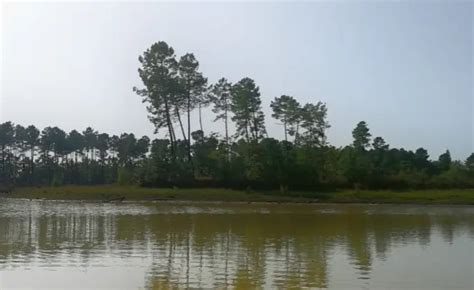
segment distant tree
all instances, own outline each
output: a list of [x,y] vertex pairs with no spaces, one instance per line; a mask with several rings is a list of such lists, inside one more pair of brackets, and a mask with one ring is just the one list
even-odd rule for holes
[[301,111],[300,109],[300,105],[292,96],[283,95],[275,98],[270,105],[273,111],[272,117],[283,122],[284,130],[285,141],[289,141],[288,140],[287,134],[295,131],[294,126],[298,119]]
[[17,124],[14,129],[14,143],[18,151],[22,153],[26,150],[26,128],[21,125]]
[[209,92],[210,87],[208,87],[198,95],[197,94],[196,99],[198,110],[198,114],[199,120],[200,130],[204,132],[204,130],[202,120],[202,109],[208,107],[210,104],[211,106],[212,101],[210,97],[210,90]]
[[271,138],[264,138],[261,142],[262,152],[263,176],[265,182],[273,187],[279,187],[281,193],[287,193],[289,185],[293,181],[291,180],[292,172],[295,168],[295,164],[296,158],[293,149],[293,144],[287,141],[281,141]]
[[83,135],[79,132],[77,130],[73,130],[67,135],[68,141],[71,145],[73,154],[74,152],[74,162],[76,163],[78,162],[77,155],[82,155],[83,151],[85,147],[85,139]]
[[5,146],[10,145],[14,143],[15,130],[14,126],[12,122],[9,121],[4,123],[0,124],[0,146]]
[[111,152],[112,158],[116,158],[118,154],[119,140],[120,140],[119,136],[115,135],[111,135],[109,139],[109,149]]
[[118,155],[119,161],[122,165],[127,167],[131,166],[132,162],[133,154],[134,156],[133,151],[136,145],[137,140],[136,139],[134,135],[135,134],[129,134],[125,133],[120,135],[120,137],[118,141]]
[[[206,88],[207,83],[207,79],[203,77],[202,73],[198,71],[199,67],[199,63],[191,52],[181,57],[178,64],[179,82],[185,97],[186,102],[187,124],[188,159],[191,161],[191,124],[190,113],[195,106],[198,106],[200,111],[202,104],[202,96]],[[200,123],[202,128],[202,122]]]
[[193,155],[196,162],[196,169],[198,176],[202,179],[208,179],[217,176],[217,167],[215,158],[212,157],[213,153],[215,154],[218,144],[219,143],[216,137],[212,133],[210,137],[205,137],[203,132],[200,130],[192,132],[192,137],[194,141],[193,148]]
[[301,127],[307,130],[302,134],[302,138],[305,143],[311,146],[322,146],[326,145],[326,136],[325,132],[330,126],[326,119],[327,113],[327,109],[324,103],[319,102],[316,104],[305,104],[301,112],[302,114],[302,118]]
[[49,152],[52,152],[54,155],[54,161],[56,162],[59,160],[57,159],[63,152],[64,148],[66,145],[66,133],[58,127],[47,127],[42,130],[41,136],[41,147],[44,153],[44,156],[48,157]]
[[428,161],[429,157],[428,151],[426,149],[422,148],[418,148],[415,152],[415,158],[418,160],[424,161],[422,162]]
[[382,137],[375,137],[373,141],[372,145],[375,150],[388,150],[389,146]]
[[175,164],[171,155],[171,148],[169,140],[161,139],[156,139],[152,141],[150,152],[150,164],[149,168],[145,174],[142,174],[140,182],[143,184],[159,186],[170,186],[175,178],[173,175],[175,171],[172,166]]
[[85,131],[83,131],[84,141],[85,148],[90,154],[90,159],[93,160],[94,160],[94,150],[96,149],[97,145],[97,138],[98,132],[94,130],[90,127],[87,127]]
[[35,152],[36,148],[39,144],[40,140],[39,139],[40,133],[38,129],[33,125],[29,125],[25,130],[25,143],[28,148],[29,148],[30,152],[30,182],[33,183],[34,181],[34,174],[35,156]]
[[356,128],[352,131],[352,135],[354,140],[353,143],[354,148],[358,150],[364,150],[368,148],[370,140],[371,134],[369,133],[369,129],[366,122],[362,121],[357,124]]
[[300,128],[302,123],[305,116],[305,111],[303,107],[299,106],[294,116],[294,126],[290,126],[288,134],[291,136],[294,136],[294,143],[295,145],[299,145],[301,140],[300,135]]
[[423,148],[418,148],[415,152],[414,157],[414,161],[413,159],[414,165],[418,170],[431,171],[431,163],[429,160],[429,155],[427,150]]
[[443,171],[448,170],[450,166],[452,161],[451,156],[449,150],[447,150],[447,151],[439,156],[438,160],[439,168]]
[[70,153],[74,152],[73,144],[71,143],[67,133],[61,129],[60,128],[61,134],[60,148],[59,146],[58,151],[58,152],[67,164]]
[[221,78],[217,83],[211,86],[210,91],[210,99],[214,106],[212,111],[217,114],[215,121],[220,120],[220,119],[224,120],[225,132],[225,140],[227,156],[229,159],[229,140],[228,123],[229,115],[232,109],[231,104],[232,98],[231,93],[232,85],[226,78]]
[[108,134],[106,133],[102,133],[97,136],[97,146],[96,146],[99,152],[99,157],[102,164],[105,162],[109,148],[110,142],[110,138]]
[[471,172],[474,173],[474,153],[473,153],[466,159],[465,164],[466,168]]
[[53,128],[49,131],[50,135],[46,136],[51,139],[52,143],[52,150],[55,156],[56,157],[60,156],[62,157],[67,150],[66,135],[66,133],[61,129],[57,127],[53,127]]
[[176,139],[173,127],[172,112],[174,105],[173,101],[176,101],[180,93],[178,83],[178,64],[175,57],[174,49],[165,42],[161,41],[154,44],[139,57],[139,62],[142,64],[138,71],[145,88],[141,89],[134,87],[134,91],[139,95],[143,97],[143,101],[148,103],[147,109],[150,115],[149,119],[155,126],[156,131],[165,127],[167,128],[171,147],[171,155],[175,158]]
[[0,124],[0,142],[2,161],[2,174],[6,176],[7,172],[6,171],[6,155],[10,152],[9,149],[14,143],[14,135],[15,133],[13,124],[10,122],[7,122]]
[[264,115],[261,109],[261,102],[259,89],[251,78],[244,78],[232,86],[232,98],[231,107],[234,115],[232,119],[236,124],[237,136],[243,136],[248,141],[257,141],[262,138],[266,133],[264,122]]
[[146,155],[149,151],[150,144],[150,140],[147,136],[143,136],[139,139],[138,139],[132,151],[132,154],[135,159],[142,159],[146,157]]

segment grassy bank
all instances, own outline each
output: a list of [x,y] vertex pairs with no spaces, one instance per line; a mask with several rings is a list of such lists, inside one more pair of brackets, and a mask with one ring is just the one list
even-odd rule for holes
[[284,195],[277,191],[245,191],[210,188],[206,189],[198,188],[194,189],[146,188],[135,186],[102,185],[98,186],[72,186],[50,187],[30,187],[18,188],[6,196],[16,198],[45,199],[72,200],[88,200],[107,201],[123,199],[128,200],[141,200],[145,201],[154,200],[205,201],[233,201],[256,202],[319,202],[342,203],[417,203],[440,204],[474,204],[474,189],[460,190],[429,190],[407,191],[349,191],[337,191],[328,193],[306,192],[289,192]]

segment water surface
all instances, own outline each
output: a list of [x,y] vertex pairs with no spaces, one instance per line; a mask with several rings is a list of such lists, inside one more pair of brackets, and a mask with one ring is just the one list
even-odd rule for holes
[[0,289],[26,288],[31,289],[104,289],[231,288],[311,288],[358,289],[474,289],[474,207],[462,206],[358,205],[273,204],[137,203],[112,204],[0,199]]

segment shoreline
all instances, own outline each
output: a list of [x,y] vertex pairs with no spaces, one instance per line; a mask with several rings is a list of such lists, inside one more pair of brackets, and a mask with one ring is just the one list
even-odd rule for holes
[[[198,200],[135,200],[125,200],[122,202],[110,202],[110,204],[146,204],[158,204],[181,205],[299,205],[332,206],[337,205],[360,206],[413,206],[436,207],[450,206],[451,207],[474,207],[474,203],[432,203],[420,201],[421,202],[407,202],[403,203],[399,202],[363,202],[359,201],[349,202],[341,202],[333,201],[329,202],[325,201],[310,201],[306,202],[300,201],[238,201]],[[14,197],[2,196],[0,193],[0,201],[3,199],[10,200],[43,201],[65,203],[71,203],[75,202],[82,203],[97,203],[104,204],[109,203],[96,199],[57,199],[35,198]]]
[[283,194],[278,191],[249,191],[220,188],[146,188],[135,186],[103,185],[95,186],[70,186],[48,187],[23,187],[17,188],[8,193],[0,193],[1,198],[19,198],[24,199],[92,202],[115,203],[131,201],[172,203],[181,202],[243,203],[296,204],[399,204],[430,205],[474,205],[474,189],[416,190],[397,191],[381,190],[345,190],[329,192],[294,191]]

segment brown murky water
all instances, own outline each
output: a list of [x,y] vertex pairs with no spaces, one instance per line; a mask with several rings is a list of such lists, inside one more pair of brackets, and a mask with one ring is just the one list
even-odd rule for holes
[[462,206],[356,205],[212,204],[190,204],[130,203],[114,204],[0,199],[0,289],[157,289],[180,288],[237,288],[242,289],[263,288],[267,289],[284,288],[386,289],[474,289],[474,207]]

